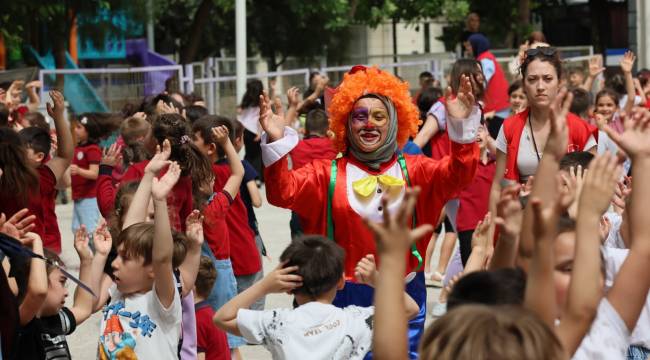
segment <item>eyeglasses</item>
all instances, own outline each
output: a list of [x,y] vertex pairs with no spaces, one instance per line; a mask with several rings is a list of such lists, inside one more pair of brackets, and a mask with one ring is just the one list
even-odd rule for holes
[[545,56],[554,56],[557,52],[555,48],[553,47],[538,47],[536,48],[528,49],[526,52],[526,57],[532,57],[541,54]]

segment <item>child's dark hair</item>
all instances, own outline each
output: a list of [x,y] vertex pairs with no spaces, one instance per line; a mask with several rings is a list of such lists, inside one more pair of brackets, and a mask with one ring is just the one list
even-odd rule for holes
[[440,88],[430,87],[423,90],[418,98],[417,103],[418,108],[420,112],[420,119],[425,120],[428,112],[436,101],[441,97],[442,97],[443,93]]
[[88,134],[88,143],[96,144],[102,139],[109,136],[109,135],[120,128],[120,118],[110,113],[103,113],[92,112],[88,113],[84,113],[79,115],[75,121],[77,123],[82,125],[86,130]]
[[[212,134],[212,128],[224,126],[229,130],[229,137],[232,142],[234,142],[236,136],[234,130],[233,121],[224,116],[216,115],[206,115],[196,121],[192,126],[192,135],[199,133],[205,144],[216,144]],[[218,157],[222,157],[225,155],[220,146],[216,146]]]
[[[152,254],[155,230],[154,223],[142,223],[132,224],[121,232],[118,237],[117,246],[122,246],[120,255],[125,259],[134,259],[141,256],[144,260],[143,265],[148,265],[152,263]],[[172,267],[177,268],[184,261],[186,254],[186,244],[188,240],[184,234],[176,231],[172,230],[173,246]]]
[[327,114],[324,110],[320,109],[313,109],[308,112],[306,117],[305,126],[306,133],[310,135],[325,136],[329,127],[329,120]]
[[25,145],[18,134],[14,130],[7,127],[0,127],[0,168],[4,172],[0,178],[0,193],[6,198],[17,199],[22,206],[26,206],[28,201],[29,195],[34,193],[38,194],[39,184],[39,176],[35,169],[30,166],[27,160],[27,154],[25,149]]
[[243,124],[239,121],[234,121],[232,122],[233,126],[233,131],[235,139],[238,138],[242,138],[244,133],[244,128]]
[[49,133],[51,128],[47,120],[46,119],[40,112],[31,111],[24,114],[23,119],[24,120],[28,121],[31,127],[37,127],[42,129]]
[[185,108],[185,114],[190,124],[192,124],[197,120],[202,117],[208,115],[208,109],[203,106],[197,105],[190,105]]
[[167,93],[162,93],[155,96],[146,97],[140,106],[140,111],[144,112],[148,115],[154,115],[156,112],[157,102],[162,101],[166,104],[171,105],[180,110],[183,109],[184,105],[176,100]]
[[641,86],[644,87],[647,85],[650,80],[650,70],[646,68],[643,68],[637,72],[637,77],[639,80]]
[[343,249],[333,241],[323,236],[317,235],[308,235],[296,239],[285,249],[280,257],[280,262],[287,262],[285,267],[298,266],[297,274],[302,277],[302,286],[293,291],[294,294],[300,294],[315,298],[335,288],[342,277],[344,272],[343,264],[345,255]]
[[479,74],[483,77],[481,63],[474,59],[463,58],[456,61],[453,66],[450,75],[450,85],[454,94],[459,90],[461,75],[470,76],[473,80],[474,93],[477,99],[478,100],[482,99],[485,90],[483,82],[476,79]]
[[610,97],[615,104],[616,107],[620,106],[619,105],[620,97],[618,92],[610,88],[604,88],[596,94],[595,100],[595,104],[597,104],[599,100],[603,97]]
[[153,117],[152,126],[152,136],[161,147],[165,139],[169,140],[171,147],[171,154],[169,160],[178,162],[180,166],[182,176],[190,175],[192,180],[193,189],[199,189],[210,183],[214,176],[210,162],[191,141],[188,124],[182,116],[175,113],[158,115]]
[[115,197],[113,212],[108,220],[109,228],[114,239],[117,239],[123,225],[123,219],[130,205],[140,183],[140,181],[131,181],[127,182],[122,182],[118,188]]
[[[520,71],[524,79],[526,78],[528,67],[533,60],[539,60],[543,62],[548,62],[555,68],[558,80],[562,77],[562,63],[559,52],[557,49],[550,47],[540,47],[536,49],[543,49],[545,50],[540,50],[534,55],[527,55],[523,61],[520,67]],[[552,55],[547,55],[543,52],[552,52]],[[531,49],[530,51],[535,49]]]
[[516,91],[520,89],[523,89],[523,84],[521,80],[517,80],[513,82],[512,82],[508,88],[508,96],[510,96]]
[[240,106],[243,109],[259,106],[259,98],[261,94],[262,96],[263,90],[263,84],[260,80],[256,79],[252,79],[247,82],[246,87],[246,91],[242,98]]
[[0,127],[7,127],[9,124],[9,109],[4,104],[0,103]]
[[520,268],[504,268],[488,271],[481,271],[473,272],[462,277],[453,287],[448,297],[447,308],[450,310],[458,306],[468,304],[501,305],[519,305],[523,303],[526,284],[526,275]]
[[619,98],[626,93],[626,89],[624,76],[621,69],[619,67],[618,69],[614,68],[615,69],[609,69],[606,72],[605,83],[605,87],[610,89],[617,93]]
[[571,104],[570,111],[571,112],[585,119],[590,106],[592,102],[592,97],[591,93],[581,88],[575,88],[570,90],[573,95],[573,99]]
[[583,169],[587,169],[590,163],[593,159],[594,155],[589,152],[579,151],[565,154],[561,159],[559,165],[560,170],[568,171],[572,167],[576,168],[580,165]]
[[[31,261],[27,260],[21,268],[17,269],[12,269],[13,274],[16,280],[18,287],[18,291],[17,298],[19,302],[22,302],[26,294],[28,289],[28,285],[29,277],[31,270]],[[43,248],[43,254],[45,258],[50,262],[62,267],[65,267],[65,264],[59,256],[59,255],[47,248]],[[46,263],[46,273],[48,277],[48,285],[49,283],[49,275],[57,268],[49,263]]]
[[[53,251],[47,248],[43,248],[44,256],[48,261],[62,267],[65,267],[65,264],[58,254],[57,254]],[[47,263],[46,270],[48,277],[56,267],[52,265],[49,263]]]
[[123,121],[120,127],[120,134],[125,144],[124,148],[122,149],[123,167],[125,169],[132,164],[140,162],[149,158],[149,155],[144,144],[144,139],[151,129],[151,124],[143,118],[131,116]]
[[49,155],[51,147],[51,138],[49,133],[42,129],[37,127],[28,127],[20,130],[19,135],[21,139],[27,148],[31,148],[35,153],[44,153],[44,160]]
[[210,294],[215,282],[217,278],[217,272],[212,261],[209,257],[205,256],[201,256],[200,261],[199,268],[195,283],[195,290],[196,294],[206,299]]

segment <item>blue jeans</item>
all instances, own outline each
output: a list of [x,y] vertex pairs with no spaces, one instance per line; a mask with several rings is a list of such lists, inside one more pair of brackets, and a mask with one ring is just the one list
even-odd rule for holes
[[90,239],[90,244],[91,248],[94,248],[92,241],[92,235],[98,223],[100,216],[100,214],[96,198],[82,198],[74,201],[72,228],[73,234],[84,224]]
[[[424,273],[421,271],[417,273],[415,278],[406,285],[406,292],[413,298],[420,308],[419,314],[408,322],[409,352],[409,359],[418,359],[418,349],[420,337],[423,333],[426,316],[426,290],[424,278]],[[332,305],[339,307],[345,307],[351,305],[367,307],[374,305],[374,289],[366,285],[349,282],[346,281],[344,289],[338,291]],[[372,359],[372,353],[370,352],[366,355],[365,359]]]
[[[202,246],[202,255],[210,258],[217,272],[217,277],[214,285],[208,298],[206,299],[214,311],[216,311],[226,303],[237,295],[237,286],[230,259],[218,260],[215,257],[205,241]],[[227,334],[228,343],[231,350],[242,346],[246,344],[246,342],[242,337],[238,337],[228,333]]]
[[627,359],[630,360],[647,360],[650,355],[650,349],[640,346],[632,345],[628,348],[627,355]]

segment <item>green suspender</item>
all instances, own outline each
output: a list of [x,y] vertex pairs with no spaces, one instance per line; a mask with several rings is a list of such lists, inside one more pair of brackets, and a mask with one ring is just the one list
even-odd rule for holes
[[[334,240],[334,226],[332,214],[332,204],[337,176],[337,160],[333,159],[331,165],[330,180],[328,189],[327,218],[327,236],[329,239]],[[411,188],[411,184],[405,160],[402,154],[398,153],[398,162],[406,179],[407,185]],[[418,259],[418,265],[415,271],[419,271],[422,266],[423,260],[415,244],[412,244],[411,251],[412,255]],[[416,215],[414,211],[412,221],[412,227],[415,228],[417,224]]]

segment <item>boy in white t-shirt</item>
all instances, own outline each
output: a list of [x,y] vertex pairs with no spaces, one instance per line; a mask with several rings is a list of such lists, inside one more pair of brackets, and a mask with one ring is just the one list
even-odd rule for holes
[[[363,359],[371,347],[374,311],[374,307],[349,306],[344,308],[338,308],[331,304],[337,291],[345,285],[343,266],[344,252],[336,243],[322,236],[312,235],[294,240],[284,251],[280,258],[281,264],[263,279],[225,304],[215,315],[214,320],[217,326],[237,336],[242,336],[251,343],[264,345],[271,353],[274,359]],[[247,309],[256,299],[270,293],[288,292],[293,294],[297,305],[296,309],[280,309],[257,311]],[[373,256],[369,255],[360,261],[355,272],[358,281],[373,286],[376,273]],[[418,313],[419,309],[416,303],[408,294],[404,293],[406,303],[407,315],[412,318]]]
[[[166,201],[167,196],[180,177],[180,166],[173,161],[164,176],[159,180],[149,176],[142,179],[140,186],[149,186],[154,204],[154,223],[137,223],[126,228],[119,235],[117,251],[118,255],[112,265],[115,282],[108,290],[111,300],[101,309],[103,313],[100,330],[98,359],[133,358],[178,359],[181,324],[181,301],[177,290],[172,261],[174,248]],[[102,269],[106,258],[102,257],[98,268]]]

